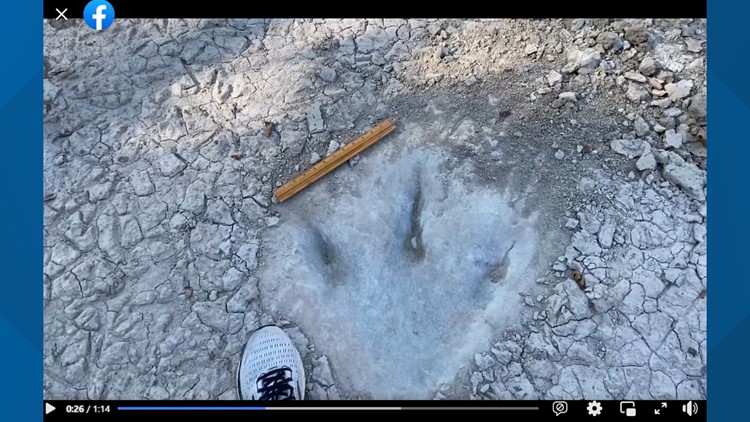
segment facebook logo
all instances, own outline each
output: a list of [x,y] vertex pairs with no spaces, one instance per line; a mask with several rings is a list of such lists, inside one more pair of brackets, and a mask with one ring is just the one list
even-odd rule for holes
[[107,0],[92,0],[84,7],[83,18],[87,25],[96,30],[103,30],[108,28],[114,20],[115,16],[115,12],[113,7]]

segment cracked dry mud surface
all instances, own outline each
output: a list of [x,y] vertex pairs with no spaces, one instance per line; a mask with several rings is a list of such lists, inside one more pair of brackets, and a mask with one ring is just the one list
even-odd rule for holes
[[[45,22],[44,257],[45,397],[49,399],[235,399],[234,374],[243,344],[259,325],[277,323],[291,336],[304,358],[309,398],[514,399],[698,399],[706,397],[706,190],[705,20],[307,20],[118,20],[105,32],[90,31],[82,22]],[[279,205],[271,190],[389,115],[397,119],[397,131],[292,199]]]

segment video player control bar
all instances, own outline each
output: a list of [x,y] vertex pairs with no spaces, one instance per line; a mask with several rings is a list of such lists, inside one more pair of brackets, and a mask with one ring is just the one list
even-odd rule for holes
[[80,415],[95,415],[95,420],[136,420],[148,415],[163,415],[167,413],[200,413],[222,412],[222,420],[245,420],[248,411],[303,411],[322,412],[401,411],[422,411],[427,412],[446,411],[497,412],[528,416],[533,415],[535,419],[560,421],[569,420],[604,420],[643,421],[648,420],[661,421],[671,420],[706,421],[706,400],[674,401],[615,401],[611,400],[539,401],[383,401],[355,402],[353,401],[331,401],[289,402],[281,404],[276,402],[223,401],[89,401],[78,402],[48,401],[44,403],[45,421],[79,420]]

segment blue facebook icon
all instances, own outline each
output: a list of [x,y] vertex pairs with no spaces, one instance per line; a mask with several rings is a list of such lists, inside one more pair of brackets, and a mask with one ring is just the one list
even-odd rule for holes
[[96,30],[103,30],[108,28],[114,20],[115,16],[115,12],[113,7],[107,0],[91,0],[85,7],[83,13],[83,18],[87,25]]

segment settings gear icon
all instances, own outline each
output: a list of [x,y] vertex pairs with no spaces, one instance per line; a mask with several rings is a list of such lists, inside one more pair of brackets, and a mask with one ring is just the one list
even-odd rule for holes
[[593,416],[597,416],[601,414],[602,410],[602,406],[600,402],[596,401],[593,401],[588,403],[587,410],[589,415]]

